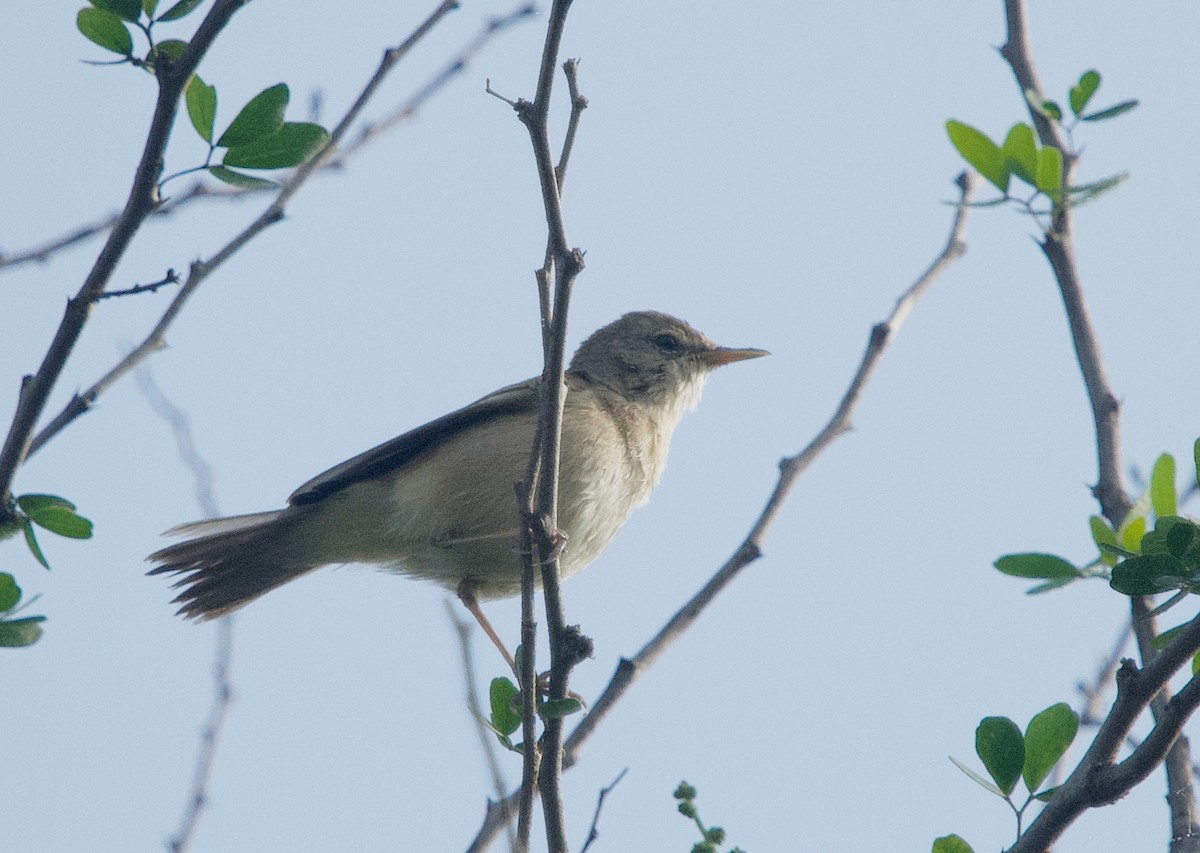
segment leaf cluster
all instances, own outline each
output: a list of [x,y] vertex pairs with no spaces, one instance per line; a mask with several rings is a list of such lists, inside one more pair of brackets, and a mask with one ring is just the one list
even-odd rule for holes
[[[1001,198],[979,204],[987,206],[1017,200],[1009,191],[1014,177],[1034,190],[1032,198],[1019,202],[1028,207],[1040,196],[1045,196],[1054,205],[1067,204],[1078,205],[1091,200],[1122,182],[1128,176],[1123,173],[1084,185],[1064,186],[1064,154],[1075,156],[1074,152],[1064,151],[1053,145],[1040,145],[1034,127],[1027,123],[1015,123],[999,145],[976,127],[951,119],[945,126],[951,142],[966,162],[1001,192]],[[1068,102],[1073,118],[1065,123],[1063,111],[1056,102],[1043,98],[1031,90],[1025,94],[1033,110],[1070,134],[1079,121],[1093,122],[1116,117],[1134,108],[1138,102],[1132,99],[1092,113],[1086,110],[1101,81],[1099,71],[1085,71],[1068,93]]]
[[[1100,516],[1089,517],[1089,530],[1100,553],[1088,565],[1078,566],[1060,556],[1042,553],[1018,553],[1002,556],[994,564],[1004,574],[1044,581],[1028,591],[1033,594],[1055,589],[1085,577],[1105,577],[1116,591],[1132,597],[1176,590],[1183,594],[1200,593],[1200,528],[1195,521],[1178,515],[1179,498],[1175,483],[1176,463],[1171,454],[1162,454],[1153,466],[1148,487],[1116,529]],[[1193,449],[1197,469],[1196,482],[1200,486],[1200,442],[1198,438]]]
[[[489,701],[490,717],[482,723],[495,734],[502,746],[511,751],[521,753],[524,747],[523,743],[513,743],[511,736],[522,727],[520,688],[508,677],[492,678],[489,688]],[[536,701],[536,712],[544,720],[561,718],[581,711],[584,707],[578,699],[571,697],[549,700],[538,695]],[[520,660],[522,650],[518,646],[516,659]]]
[[[1033,716],[1024,733],[1010,718],[997,716],[984,718],[977,727],[975,749],[990,778],[986,778],[953,757],[951,761],[978,784],[1006,801],[1017,815],[1019,836],[1021,815],[1034,800],[1046,801],[1052,798],[1055,788],[1038,790],[1075,739],[1079,726],[1079,715],[1065,703],[1057,703]],[[958,835],[948,835],[934,841],[932,853],[971,853],[972,847]],[[1022,780],[1028,793],[1020,807],[1011,799],[1017,783]]]

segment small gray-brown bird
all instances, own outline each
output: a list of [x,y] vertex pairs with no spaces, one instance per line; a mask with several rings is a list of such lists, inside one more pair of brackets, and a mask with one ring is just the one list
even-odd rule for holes
[[[327,564],[374,563],[393,571],[434,581],[456,591],[493,637],[474,600],[518,595],[521,577],[514,484],[525,477],[537,425],[538,379],[506,387],[336,466],[299,487],[283,510],[200,521],[169,530],[192,538],[151,554],[152,574],[179,573],[181,615],[204,620],[227,614],[286,582]],[[578,349],[567,371],[561,447],[558,525],[568,538],[559,566],[563,578],[583,569],[609,544],[634,508],[646,502],[664,471],[671,436],[683,413],[697,404],[707,374],[717,366],[768,354],[763,350],[720,348],[685,322],[659,312],[634,312],[593,333]]]

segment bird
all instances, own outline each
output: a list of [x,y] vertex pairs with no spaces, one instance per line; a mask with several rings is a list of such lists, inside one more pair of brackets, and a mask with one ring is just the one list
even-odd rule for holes
[[[519,515],[514,484],[525,478],[537,427],[539,378],[505,387],[337,465],[298,487],[284,509],[198,521],[173,527],[167,534],[188,538],[150,554],[150,575],[176,574],[178,614],[200,622],[229,614],[268,592],[328,564],[365,563],[435,582],[455,592],[510,660],[477,603],[520,593]],[[706,377],[718,366],[767,355],[764,349],[720,347],[686,322],[658,311],[631,312],[593,333],[579,346],[565,373],[557,523],[564,541],[559,563],[562,578],[582,570],[607,547],[635,508],[645,503],[663,475],[672,434],[684,413],[697,405]]]

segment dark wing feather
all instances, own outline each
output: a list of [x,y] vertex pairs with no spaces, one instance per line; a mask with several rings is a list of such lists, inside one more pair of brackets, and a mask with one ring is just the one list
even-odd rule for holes
[[462,430],[502,416],[523,413],[536,414],[538,403],[538,379],[531,380],[505,387],[471,404],[388,441],[335,466],[300,486],[289,498],[289,504],[300,505],[316,502],[352,484],[381,476],[399,467]]

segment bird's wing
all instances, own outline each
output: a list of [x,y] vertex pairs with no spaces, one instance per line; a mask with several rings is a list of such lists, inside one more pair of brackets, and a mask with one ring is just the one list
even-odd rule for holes
[[298,505],[313,503],[352,484],[381,476],[402,466],[417,456],[466,429],[504,416],[526,413],[536,415],[538,404],[538,379],[531,379],[498,390],[464,407],[390,440],[335,466],[300,486],[289,498],[289,504]]

